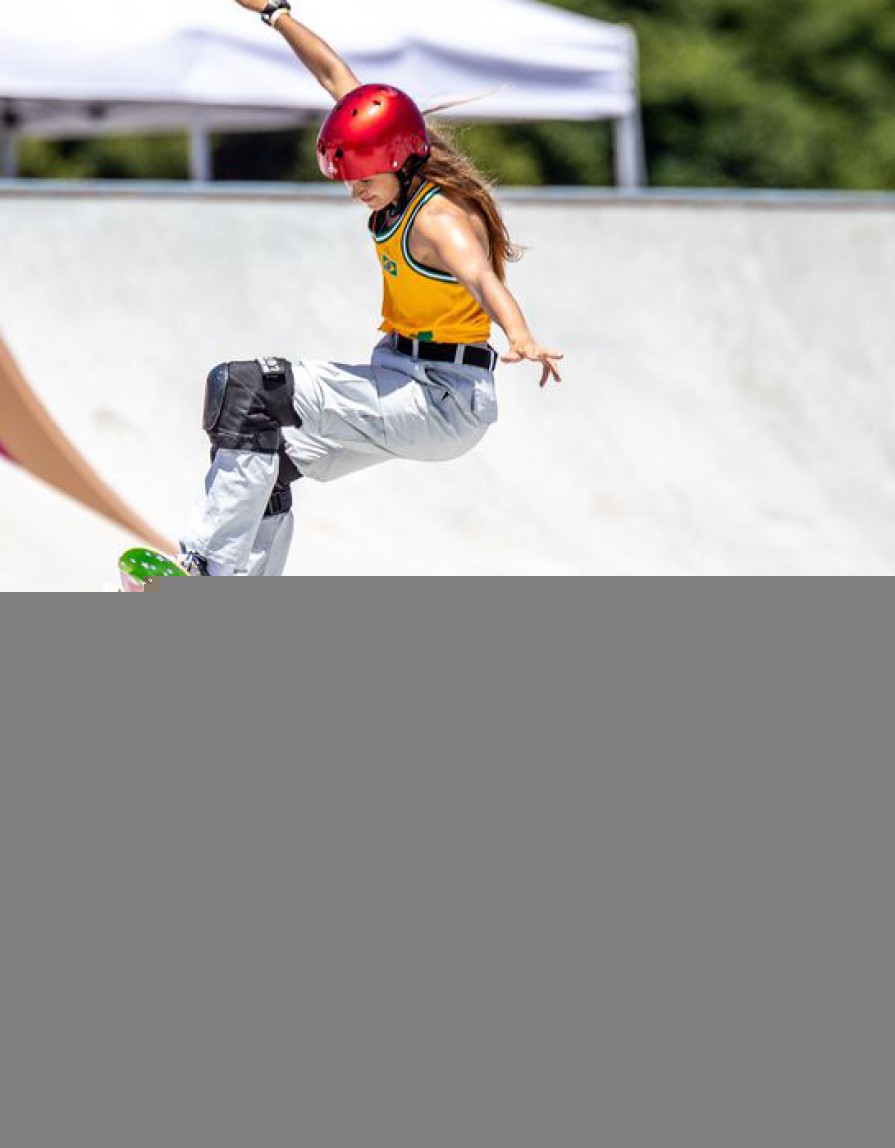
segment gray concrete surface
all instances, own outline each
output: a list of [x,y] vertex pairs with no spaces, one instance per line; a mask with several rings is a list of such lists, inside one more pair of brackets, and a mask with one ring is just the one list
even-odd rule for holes
[[[540,340],[567,353],[562,386],[541,393],[535,367],[500,368],[501,421],[475,453],[450,465],[393,464],[328,486],[298,485],[298,534],[290,574],[888,574],[895,570],[895,329],[888,315],[895,272],[895,205],[885,201],[789,199],[675,201],[513,197],[505,205],[513,235],[530,249],[510,278]],[[218,360],[270,354],[351,360],[365,359],[378,326],[379,274],[360,210],[329,195],[137,196],[43,195],[0,195],[0,329],[36,391],[107,481],[157,527],[174,535],[202,481],[206,447],[199,425],[204,374]]]
[[0,591],[33,592],[92,592],[118,589],[114,557],[132,543],[127,533],[0,457]]

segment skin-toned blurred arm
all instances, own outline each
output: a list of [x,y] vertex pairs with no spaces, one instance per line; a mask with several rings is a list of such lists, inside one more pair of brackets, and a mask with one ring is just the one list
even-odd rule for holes
[[[288,13],[276,19],[275,29],[286,41],[304,66],[336,102],[359,86],[360,82],[342,58],[323,40]],[[260,15],[266,6],[267,0],[235,0],[241,7]]]
[[441,198],[434,201],[421,212],[414,225],[411,249],[418,248],[423,262],[449,273],[462,283],[491,318],[502,328],[510,344],[509,351],[500,358],[506,363],[529,361],[539,362],[543,368],[540,386],[544,387],[551,378],[559,382],[561,377],[555,363],[564,357],[561,353],[547,350],[535,338],[516,299],[494,271],[489,258],[486,243],[466,214],[454,204]]

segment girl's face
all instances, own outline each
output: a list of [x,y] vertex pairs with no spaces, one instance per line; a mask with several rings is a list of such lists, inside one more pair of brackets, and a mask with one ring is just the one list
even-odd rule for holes
[[395,175],[388,173],[373,176],[366,179],[354,181],[346,181],[345,186],[349,191],[353,200],[360,202],[371,211],[381,210],[398,199],[400,192],[400,183]]

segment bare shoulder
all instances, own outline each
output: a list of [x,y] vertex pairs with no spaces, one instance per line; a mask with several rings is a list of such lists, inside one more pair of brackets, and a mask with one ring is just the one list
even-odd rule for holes
[[473,207],[451,196],[444,191],[427,202],[419,213],[415,227],[423,239],[434,239],[448,230],[471,228],[476,237],[487,243],[487,228],[479,212]]

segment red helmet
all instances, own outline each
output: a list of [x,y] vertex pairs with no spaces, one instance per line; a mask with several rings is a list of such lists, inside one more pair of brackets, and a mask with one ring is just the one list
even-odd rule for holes
[[374,84],[358,87],[339,101],[322,126],[318,139],[317,150],[318,163],[324,175],[331,180],[352,181],[387,173],[397,174],[411,157],[427,160],[431,149],[426,124],[418,107],[406,94],[391,86]]

